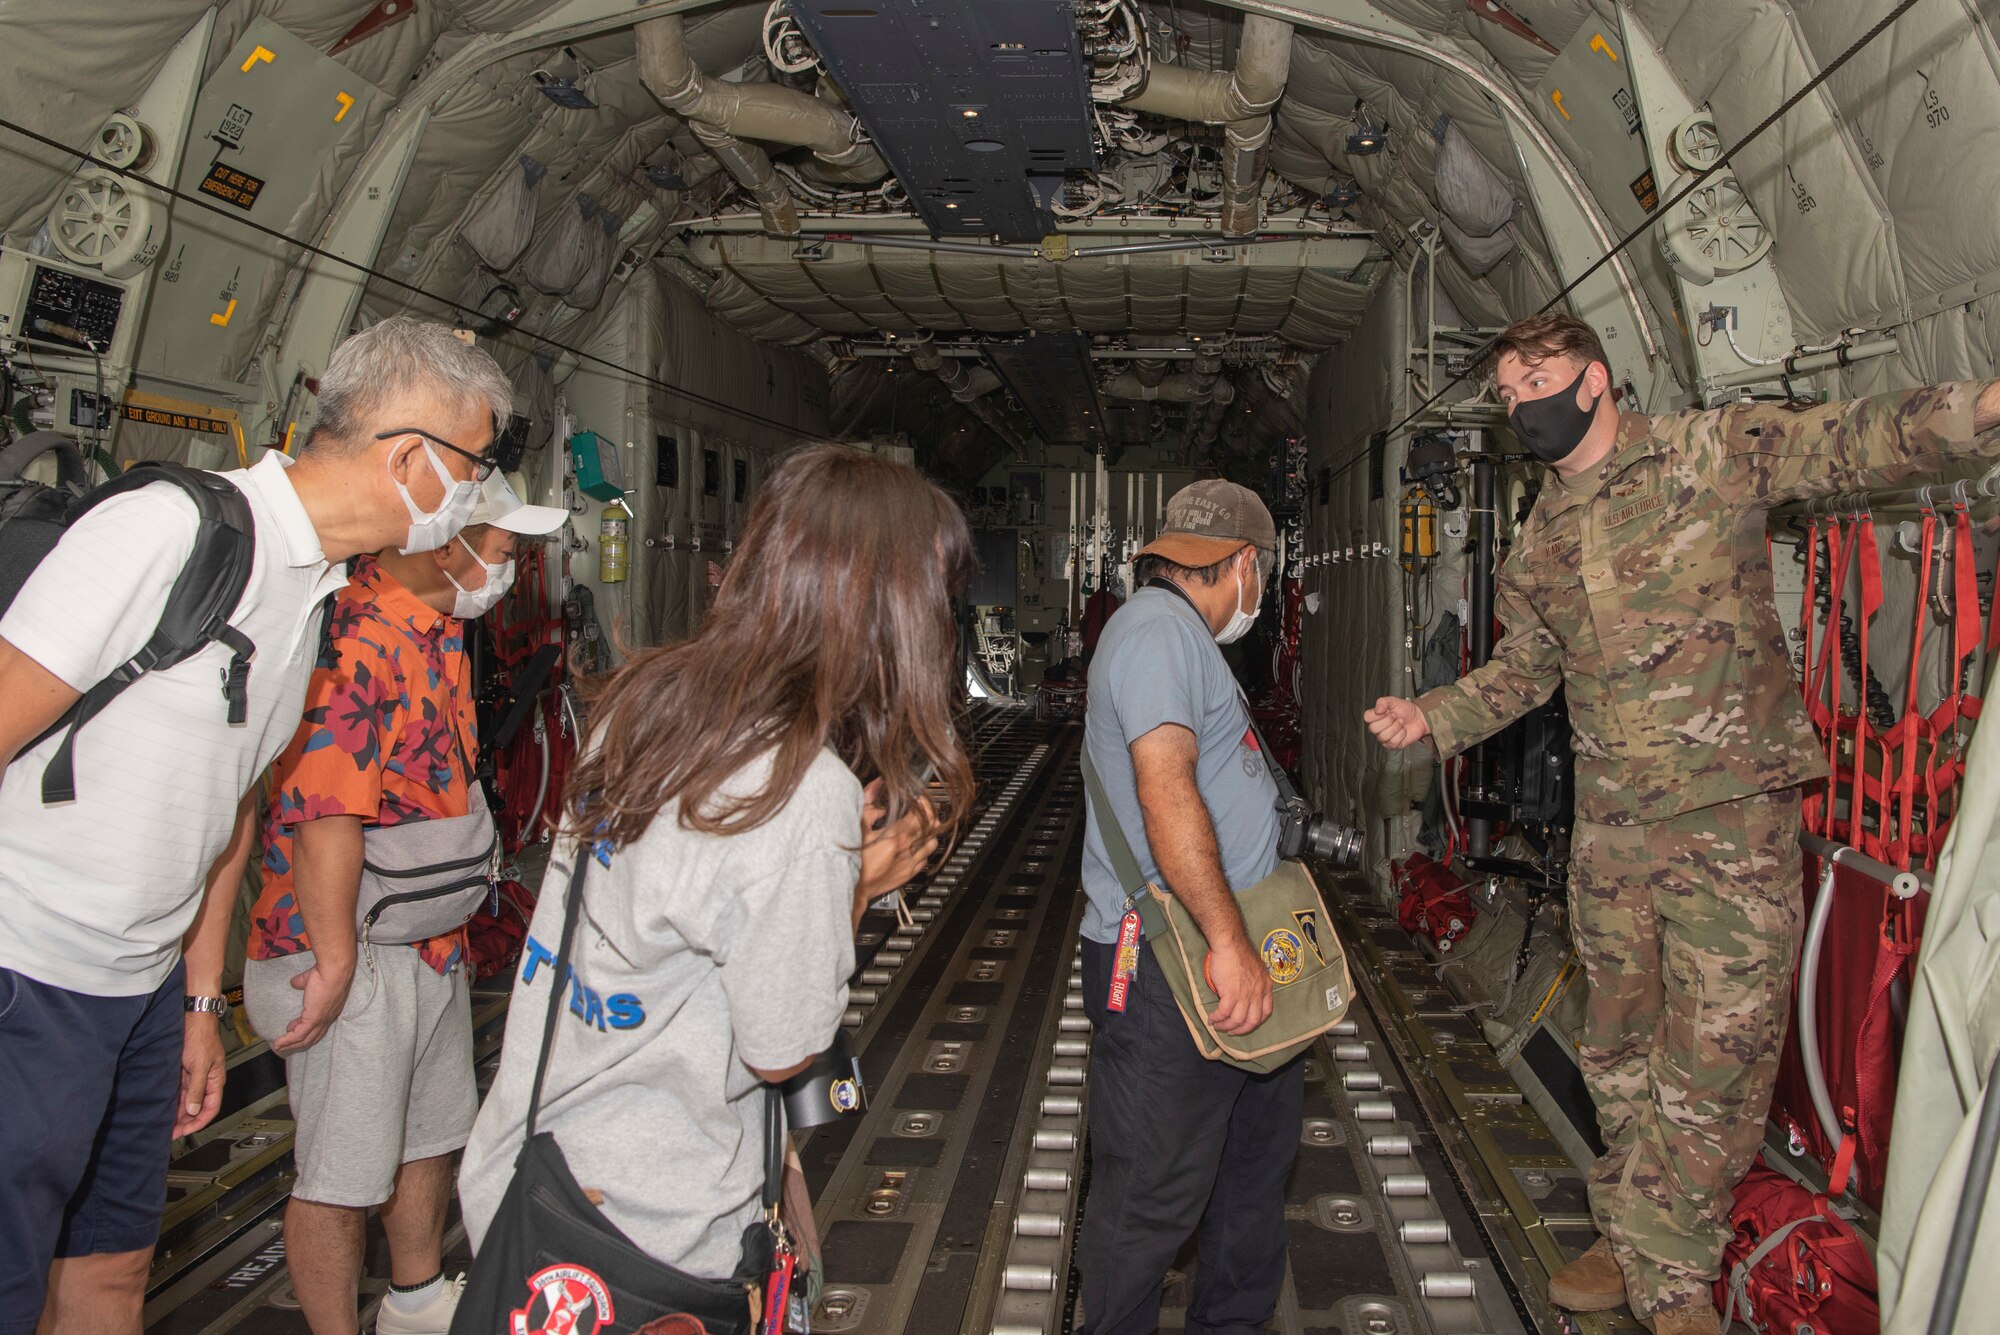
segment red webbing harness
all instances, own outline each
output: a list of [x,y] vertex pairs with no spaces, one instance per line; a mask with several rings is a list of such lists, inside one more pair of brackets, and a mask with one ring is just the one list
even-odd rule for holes
[[[1934,867],[1950,829],[1964,777],[1964,726],[1981,717],[1983,698],[1967,689],[1975,653],[1983,646],[1971,519],[1963,489],[1956,491],[1948,519],[1922,495],[1917,540],[1918,572],[1901,715],[1883,730],[1869,716],[1870,623],[1885,601],[1873,517],[1865,510],[1810,522],[1801,630],[1805,663],[1803,688],[1809,713],[1825,744],[1830,774],[1826,788],[1807,799],[1805,827],[1830,839],[1839,839],[1839,796],[1848,796],[1844,842],[1873,859],[1902,870]],[[1853,1098],[1839,1110],[1845,1135],[1829,1169],[1831,1195],[1845,1191],[1857,1156],[1876,1164],[1886,1152],[1894,1081],[1891,991],[1918,948],[1919,897],[1902,897],[1884,885],[1876,950],[1861,1021],[1853,1037]],[[1950,626],[1949,689],[1929,713],[1919,711],[1923,655],[1934,596]],[[1845,648],[1840,629],[1850,578],[1860,585],[1855,647],[1861,684],[1853,711],[1843,710]],[[2000,651],[2000,597],[1985,626],[1984,647],[1989,666]],[[1822,591],[1830,605],[1822,626],[1816,604]],[[1820,589],[1822,549],[1829,588]]]

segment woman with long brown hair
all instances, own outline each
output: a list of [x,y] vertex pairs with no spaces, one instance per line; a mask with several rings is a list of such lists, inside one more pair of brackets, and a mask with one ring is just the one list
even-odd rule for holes
[[[839,1031],[860,908],[914,875],[944,833],[925,798],[926,781],[942,784],[955,814],[970,808],[971,768],[952,724],[958,640],[950,602],[971,576],[970,534],[956,504],[912,468],[840,446],[813,446],[787,458],[759,491],[745,535],[708,615],[692,640],[635,655],[597,691],[589,750],[570,778],[564,837],[551,864],[516,979],[500,1071],[467,1146],[460,1184],[466,1224],[476,1249],[493,1221],[522,1147],[552,985],[568,991],[546,1059],[534,1129],[550,1132],[577,1185],[638,1249],[695,1277],[735,1273],[765,1180],[763,1082],[780,1082],[808,1066]],[[566,887],[578,849],[586,860],[568,972],[556,980]]]

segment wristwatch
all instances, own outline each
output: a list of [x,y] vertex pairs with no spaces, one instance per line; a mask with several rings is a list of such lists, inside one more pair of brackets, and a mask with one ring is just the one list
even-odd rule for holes
[[184,1000],[184,1008],[187,1013],[202,1013],[213,1014],[220,1018],[227,1015],[229,1008],[228,1000],[219,996],[187,996]]

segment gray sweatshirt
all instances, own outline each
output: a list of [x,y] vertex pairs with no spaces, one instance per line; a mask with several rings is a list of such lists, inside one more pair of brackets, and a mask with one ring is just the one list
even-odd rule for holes
[[[850,907],[858,873],[862,785],[829,750],[812,763],[794,797],[771,822],[743,834],[721,837],[686,831],[672,806],[662,811],[639,841],[595,861],[586,877],[566,1013],[558,1023],[538,1127],[552,1132],[580,1186],[602,1192],[606,1216],[650,1255],[697,1275],[719,1279],[735,1271],[743,1231],[755,1216],[763,1180],[761,1084],[750,1068],[787,1067],[825,1050],[837,1031],[854,962]],[[465,1150],[459,1189],[467,1231],[476,1251],[513,1173],[548,1001],[572,850],[563,845],[547,871],[515,983],[500,1068]],[[739,771],[725,790],[753,792],[765,780],[768,758]]]

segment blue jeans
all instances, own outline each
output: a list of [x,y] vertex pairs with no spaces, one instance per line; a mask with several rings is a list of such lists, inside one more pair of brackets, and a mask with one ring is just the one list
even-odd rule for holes
[[1084,1320],[1078,1335],[1150,1335],[1157,1327],[1163,1278],[1180,1248],[1198,1230],[1199,1260],[1185,1327],[1189,1335],[1256,1335],[1272,1317],[1285,1272],[1284,1191],[1300,1142],[1303,1113],[1303,1059],[1264,1076],[1201,1057],[1149,946],[1140,948],[1140,966],[1122,1014],[1108,1011],[1106,1001],[1115,946],[1086,941],[1081,946],[1087,1012],[1095,1029],[1090,1084],[1091,1183],[1077,1255]]
[[152,995],[100,997],[63,990],[0,968],[0,1164],[0,1335],[32,1335],[45,1300],[51,1257],[138,1251],[158,1240],[179,1087],[184,1025],[184,967],[178,966]]

